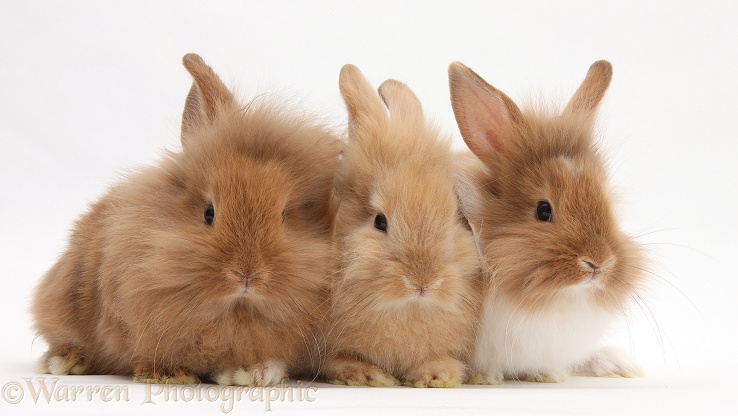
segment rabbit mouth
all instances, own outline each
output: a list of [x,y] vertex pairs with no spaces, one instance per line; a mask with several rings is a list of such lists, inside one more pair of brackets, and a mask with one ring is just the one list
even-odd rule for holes
[[429,284],[425,283],[417,283],[407,277],[403,276],[403,282],[408,292],[410,299],[417,300],[423,300],[433,298],[435,294],[442,283],[443,279],[436,280]]
[[600,288],[603,286],[602,279],[603,281],[601,274],[596,272],[592,272],[584,276],[584,281],[580,284],[585,287]]
[[261,279],[260,273],[254,273],[247,275],[236,271],[231,272],[238,280],[238,288],[237,293],[242,295],[246,295],[253,294],[255,286],[258,286]]

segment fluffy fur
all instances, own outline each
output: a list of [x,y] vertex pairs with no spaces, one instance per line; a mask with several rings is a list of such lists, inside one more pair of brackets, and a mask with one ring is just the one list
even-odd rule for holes
[[[146,168],[113,188],[76,223],[67,250],[38,285],[32,307],[37,331],[50,345],[41,363],[41,371],[57,374],[132,374],[138,382],[194,383],[202,376],[226,384],[260,385],[278,383],[287,372],[301,367],[315,344],[316,315],[327,294],[326,281],[331,265],[331,236],[335,211],[331,202],[333,179],[342,145],[327,130],[273,103],[251,102],[244,111],[218,77],[197,55],[187,54],[182,61],[195,80],[186,103],[182,123],[182,153],[169,153],[157,166]],[[212,225],[207,224],[204,214],[210,204],[215,211]]]
[[[336,179],[336,194],[340,201],[336,222],[335,240],[339,254],[338,274],[332,285],[331,310],[325,325],[328,356],[323,371],[330,382],[338,384],[382,386],[404,383],[418,387],[455,387],[464,380],[466,372],[465,360],[472,342],[478,309],[479,264],[471,232],[462,219],[454,189],[454,169],[449,141],[441,138],[434,128],[426,124],[419,101],[408,87],[394,80],[385,81],[379,88],[379,97],[357,68],[347,64],[340,73],[340,88],[349,113],[349,139]],[[378,214],[386,216],[386,231],[379,230],[375,225]]]
[[[499,383],[504,377],[543,381],[562,381],[571,371],[599,375],[637,376],[640,371],[625,356],[611,349],[597,350],[599,341],[613,317],[623,312],[629,300],[636,293],[643,276],[642,254],[638,246],[620,230],[612,212],[603,160],[592,138],[596,110],[610,82],[612,70],[608,61],[597,61],[590,69],[583,83],[561,113],[538,110],[521,111],[511,99],[460,63],[453,63],[449,69],[452,104],[463,138],[476,157],[466,154],[458,159],[465,173],[459,177],[459,188],[464,212],[475,233],[486,268],[487,277],[479,333],[471,363],[477,383]],[[552,222],[537,219],[537,206],[542,201],[548,202],[552,210]]]

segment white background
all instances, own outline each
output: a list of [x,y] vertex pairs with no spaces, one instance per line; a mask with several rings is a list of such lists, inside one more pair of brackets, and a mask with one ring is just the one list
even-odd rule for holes
[[[401,408],[404,413],[442,414],[462,409],[485,414],[699,413],[736,411],[738,287],[735,263],[738,210],[736,124],[738,113],[738,5],[733,1],[594,2],[334,1],[205,2],[199,1],[52,2],[3,0],[0,15],[0,251],[2,338],[0,354],[0,384],[23,381],[46,346],[34,336],[28,311],[33,288],[63,250],[73,221],[130,168],[156,162],[163,149],[177,150],[180,115],[191,80],[180,61],[185,52],[198,52],[243,99],[268,91],[325,116],[340,130],[345,124],[345,111],[337,86],[339,69],[348,62],[357,65],[375,86],[390,77],[406,82],[459,148],[463,147],[449,102],[446,72],[449,62],[460,60],[518,101],[539,94],[563,105],[595,60],[605,58],[614,63],[614,78],[600,114],[603,146],[610,157],[613,186],[623,227],[649,250],[651,275],[642,308],[634,306],[614,328],[608,342],[623,347],[647,369],[648,377],[636,380],[575,378],[558,386],[511,382],[499,387],[473,387],[444,391],[437,390],[336,388],[320,384],[316,402],[281,403],[275,411],[342,413],[350,407],[372,414],[384,408]],[[34,404],[27,391],[22,403],[13,405],[0,398],[0,412],[63,413],[189,411],[220,414],[219,402],[177,403],[160,398],[157,404],[142,405],[144,388],[118,376],[63,377],[64,384],[129,386],[131,401],[114,403],[83,399],[70,403]],[[238,403],[231,414],[262,413],[264,404]]]

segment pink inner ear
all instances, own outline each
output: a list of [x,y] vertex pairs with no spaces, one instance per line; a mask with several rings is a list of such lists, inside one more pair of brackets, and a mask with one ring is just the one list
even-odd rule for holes
[[470,119],[471,125],[475,126],[475,131],[479,136],[475,140],[486,147],[490,147],[493,152],[503,152],[503,146],[501,136],[503,131],[509,123],[504,102],[499,96],[490,94],[488,91],[477,88],[473,88],[471,92],[474,96],[478,105],[473,106]]
[[479,126],[474,129],[474,134],[480,138],[476,140],[479,146],[483,146],[484,149],[479,149],[484,151],[484,153],[499,153],[503,151],[502,141],[497,138],[495,129],[490,128],[486,128],[483,126]]

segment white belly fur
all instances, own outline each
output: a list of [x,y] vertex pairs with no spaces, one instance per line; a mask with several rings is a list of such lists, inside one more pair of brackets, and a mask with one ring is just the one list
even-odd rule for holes
[[509,378],[542,376],[557,381],[565,379],[571,368],[581,363],[597,350],[600,341],[613,315],[592,306],[580,292],[566,298],[549,310],[536,312],[524,311],[500,295],[486,298],[471,366],[474,371],[493,382],[501,381],[502,377]]

